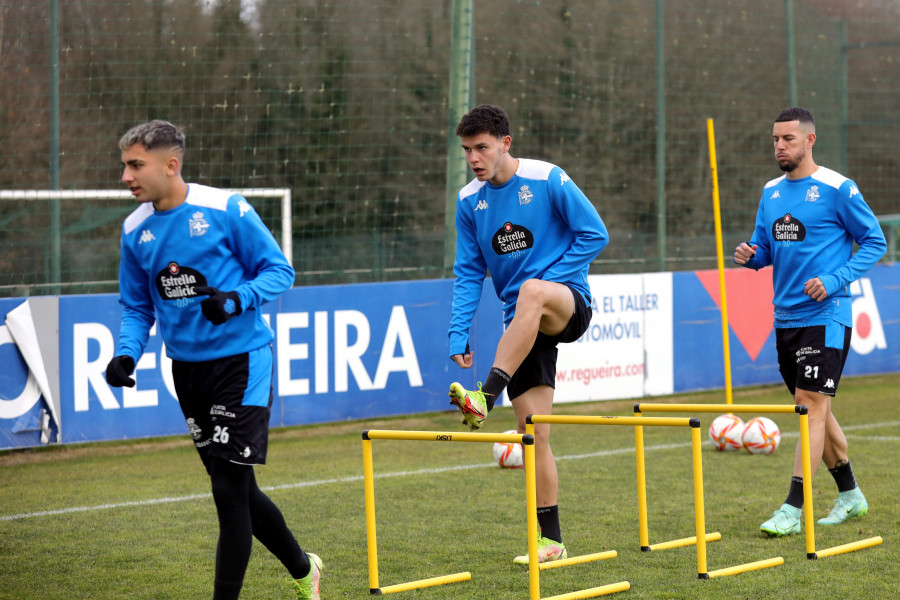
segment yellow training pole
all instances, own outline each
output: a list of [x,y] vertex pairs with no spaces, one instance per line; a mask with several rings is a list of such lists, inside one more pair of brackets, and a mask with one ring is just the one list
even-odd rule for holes
[[691,428],[693,464],[693,475],[695,502],[696,540],[698,572],[698,578],[707,580],[706,531],[705,527],[702,463],[700,426]]
[[[525,468],[526,490],[526,511],[527,537],[529,564],[529,580],[530,600],[540,600],[539,564],[538,559],[538,533],[536,497],[535,449],[533,444],[523,445],[523,463]],[[533,437],[535,433],[534,423],[528,422],[526,426],[526,433]]]
[[731,380],[729,335],[724,268],[722,232],[716,156],[714,128],[712,119],[707,119],[707,126],[710,162],[712,178],[712,188],[716,241],[717,260],[719,277],[721,308],[721,317],[723,342],[726,401],[727,405],[732,403],[732,389]]
[[367,543],[369,574],[369,582],[370,592],[375,594],[379,588],[377,548],[375,518],[373,464],[372,444],[370,440],[363,439],[363,459],[365,506],[367,538]]
[[[650,551],[649,537],[646,480],[643,427],[635,425],[636,470],[638,491],[639,531],[639,540],[641,551]],[[641,417],[640,413],[635,412],[635,417]]]
[[803,410],[799,415],[800,425],[801,463],[802,467],[803,485],[804,509],[807,559],[816,559],[815,538],[814,528],[815,522],[813,507],[812,476],[810,449],[808,410]]

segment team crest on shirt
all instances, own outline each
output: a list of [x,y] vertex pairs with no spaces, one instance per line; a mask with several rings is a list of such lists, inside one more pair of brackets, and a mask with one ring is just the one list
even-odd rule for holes
[[202,430],[198,424],[196,423],[195,419],[191,417],[186,419],[186,423],[188,427],[190,434],[195,441],[201,440],[202,435]]
[[192,215],[192,217],[189,221],[190,237],[200,236],[204,235],[209,228],[209,224],[203,217],[203,213],[198,211]]
[[518,192],[519,204],[524,205],[530,203],[534,196],[527,185],[523,185]]
[[820,197],[819,189],[817,185],[812,185],[807,191],[806,198],[805,196],[805,201],[809,202],[813,202],[817,201]]

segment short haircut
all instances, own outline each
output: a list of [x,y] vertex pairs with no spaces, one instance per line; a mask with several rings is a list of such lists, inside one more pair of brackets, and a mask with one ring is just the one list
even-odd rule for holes
[[185,150],[185,136],[183,131],[168,121],[160,120],[154,120],[133,127],[120,138],[119,146],[122,151],[129,149],[136,144],[140,144],[148,151],[159,149],[168,149],[177,150],[183,157]]
[[810,111],[802,107],[792,107],[781,111],[775,120],[776,123],[781,122],[799,121],[801,125],[805,124],[809,125],[812,131],[815,131],[815,120]]
[[493,105],[480,105],[463,116],[456,128],[455,132],[458,137],[470,137],[485,133],[498,138],[510,135],[509,119],[503,108]]

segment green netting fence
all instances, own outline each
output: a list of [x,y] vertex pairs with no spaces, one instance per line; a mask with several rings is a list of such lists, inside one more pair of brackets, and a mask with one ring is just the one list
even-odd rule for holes
[[[190,181],[227,188],[290,188],[292,258],[299,285],[448,277],[452,259],[452,197],[469,176],[452,129],[461,111],[480,103],[498,103],[508,110],[513,124],[513,154],[560,164],[593,202],[609,228],[612,242],[591,267],[596,274],[715,268],[716,253],[705,120],[715,122],[725,255],[751,232],[762,183],[778,175],[771,148],[771,122],[782,108],[799,103],[813,111],[818,120],[817,162],[853,178],[876,213],[900,221],[900,157],[893,147],[900,134],[900,4],[894,0],[539,0],[498,0],[487,4],[464,0],[90,0],[0,1],[0,191],[121,189],[117,140],[131,125],[161,117],[184,127],[189,137],[184,176]],[[0,200],[0,296],[116,291],[119,227],[134,203],[128,199]],[[277,199],[256,199],[254,203],[278,235],[281,215]]]

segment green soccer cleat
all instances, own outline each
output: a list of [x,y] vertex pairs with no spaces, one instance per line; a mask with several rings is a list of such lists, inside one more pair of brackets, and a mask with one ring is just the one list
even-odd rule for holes
[[779,509],[772,513],[771,518],[759,526],[761,530],[771,536],[784,536],[793,534],[799,532],[801,527],[800,522],[800,517],[801,509],[784,503]]
[[311,553],[307,553],[310,561],[310,572],[304,577],[300,579],[290,579],[293,584],[299,600],[320,600],[319,583],[323,566],[322,561],[318,555]]
[[[559,560],[567,558],[567,552],[564,543],[541,536],[538,541],[538,562],[541,563]],[[513,563],[521,565],[529,565],[529,555],[525,555],[515,557]]]
[[459,383],[455,382],[450,385],[449,395],[451,399],[450,404],[457,406],[463,416],[463,424],[473,431],[477,430],[481,428],[488,412],[486,399],[484,394],[481,390],[481,383],[478,384],[480,390],[476,391],[465,390]]
[[833,508],[827,517],[817,520],[818,523],[824,525],[835,525],[840,524],[850,518],[865,515],[868,511],[868,503],[858,487],[846,492],[841,492],[835,501]]

